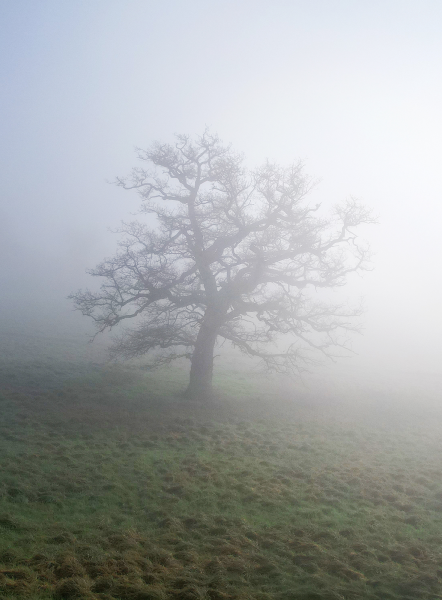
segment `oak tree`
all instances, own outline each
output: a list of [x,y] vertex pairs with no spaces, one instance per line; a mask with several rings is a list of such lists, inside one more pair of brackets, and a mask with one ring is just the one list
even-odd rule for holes
[[80,291],[72,295],[77,309],[94,320],[99,333],[121,324],[132,322],[114,342],[111,352],[114,357],[134,358],[150,353],[154,364],[163,364],[180,357],[190,358],[190,378],[187,393],[191,398],[204,399],[211,396],[215,344],[218,339],[226,340],[249,356],[258,358],[270,369],[278,371],[297,370],[318,351],[329,355],[344,344],[339,334],[353,327],[353,319],[360,311],[326,299],[320,291],[345,285],[348,274],[367,268],[369,255],[368,247],[359,241],[355,229],[363,223],[373,222],[370,211],[351,199],[336,207],[328,218],[321,216],[320,205],[311,205],[307,198],[313,184],[300,163],[285,168],[268,162],[255,170],[246,169],[242,158],[208,131],[194,139],[186,135],[177,135],[175,144],[155,144],[148,149],[136,151],[143,166],[136,167],[128,178],[118,178],[116,183],[123,188],[137,190],[142,200],[140,214],[155,215],[154,228],[141,220],[124,224],[118,253],[89,272],[103,281],[99,291]]

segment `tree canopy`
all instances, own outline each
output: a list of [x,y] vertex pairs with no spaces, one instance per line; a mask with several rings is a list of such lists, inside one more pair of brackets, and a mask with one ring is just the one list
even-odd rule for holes
[[71,295],[77,308],[95,321],[99,333],[131,320],[133,325],[116,338],[111,351],[114,357],[132,358],[151,353],[153,364],[161,364],[183,356],[191,360],[189,395],[196,398],[207,398],[211,392],[214,348],[218,338],[229,341],[247,355],[261,359],[268,368],[278,371],[298,370],[318,352],[332,355],[336,348],[345,345],[340,334],[354,327],[353,319],[361,311],[325,300],[317,290],[335,288],[346,284],[348,274],[368,268],[369,252],[367,245],[359,240],[355,229],[361,224],[374,222],[370,211],[353,199],[335,207],[329,217],[320,216],[320,205],[311,206],[307,198],[313,184],[300,163],[284,167],[267,162],[253,170],[245,168],[243,159],[208,131],[194,139],[186,135],[177,135],[175,144],[153,144],[149,149],[136,151],[141,163],[127,178],[118,178],[116,184],[127,190],[137,190],[141,198],[140,214],[154,215],[157,223],[152,228],[140,220],[122,225],[118,254],[98,265],[90,274],[103,280],[99,291],[80,291]]

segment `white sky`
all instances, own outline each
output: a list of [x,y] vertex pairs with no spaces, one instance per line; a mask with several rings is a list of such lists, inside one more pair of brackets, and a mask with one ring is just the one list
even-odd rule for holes
[[442,347],[442,207],[442,1],[431,0],[252,0],[68,0],[1,0],[0,5],[0,161],[0,278],[5,318],[33,305],[43,306],[45,295],[65,306],[65,295],[89,282],[83,271],[114,251],[116,238],[106,231],[138,208],[138,198],[106,183],[135,165],[134,146],[146,147],[154,140],[169,141],[175,132],[200,134],[206,125],[245,155],[252,166],[268,158],[284,163],[304,158],[307,172],[322,180],[315,194],[325,204],[332,204],[353,194],[379,213],[381,225],[365,231],[376,253],[375,271],[355,280],[348,294],[365,296],[365,335],[354,339],[360,365],[441,373]]

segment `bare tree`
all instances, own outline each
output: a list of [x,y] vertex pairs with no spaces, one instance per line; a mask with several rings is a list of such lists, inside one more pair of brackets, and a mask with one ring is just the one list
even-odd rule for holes
[[[157,227],[153,229],[138,221],[123,225],[124,238],[115,257],[104,261],[89,273],[105,280],[98,292],[80,291],[70,296],[83,314],[93,318],[100,333],[132,318],[135,327],[125,330],[115,342],[111,352],[114,357],[134,358],[150,352],[156,365],[181,357],[191,360],[190,378],[187,393],[192,398],[204,399],[211,395],[215,343],[218,338],[227,340],[249,356],[260,358],[268,368],[278,371],[296,370],[318,350],[329,355],[338,347],[345,346],[338,333],[352,328],[352,319],[360,311],[318,300],[318,288],[333,288],[344,285],[347,274],[367,268],[368,248],[357,240],[354,228],[363,223],[373,222],[370,212],[353,200],[336,207],[330,218],[319,217],[319,205],[311,207],[305,198],[313,185],[300,164],[284,168],[268,162],[253,172],[244,168],[242,159],[207,131],[195,140],[185,135],[177,136],[175,145],[155,143],[149,150],[138,150],[138,158],[149,166],[135,168],[129,178],[116,180],[123,189],[136,189],[142,200],[141,213],[156,215]],[[282,337],[292,339],[282,352],[275,344]]]

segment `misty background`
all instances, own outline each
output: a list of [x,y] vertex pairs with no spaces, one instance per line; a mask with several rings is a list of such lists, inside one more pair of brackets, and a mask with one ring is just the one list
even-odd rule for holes
[[[126,192],[108,183],[137,165],[134,147],[147,148],[154,140],[172,142],[174,133],[201,134],[206,126],[244,155],[249,166],[259,165],[267,158],[285,165],[302,158],[307,172],[321,181],[310,198],[328,208],[352,195],[372,207],[381,224],[362,231],[372,245],[374,270],[350,279],[344,295],[353,301],[364,298],[363,335],[353,335],[354,357],[337,366],[342,377],[383,380],[429,382],[437,392],[441,381],[442,338],[441,333],[442,181],[441,177],[442,141],[442,4],[436,0],[347,1],[343,0],[205,1],[78,0],[74,2],[3,0],[0,4],[1,195],[0,200],[0,332],[11,345],[13,331],[27,332],[38,349],[40,331],[68,341],[73,336],[84,336],[85,355],[93,358],[99,352],[86,342],[91,323],[74,311],[66,296],[71,292],[95,284],[84,271],[115,252],[118,235],[111,232],[138,210],[139,198],[135,192]],[[24,353],[31,342],[29,336],[18,344]]]

